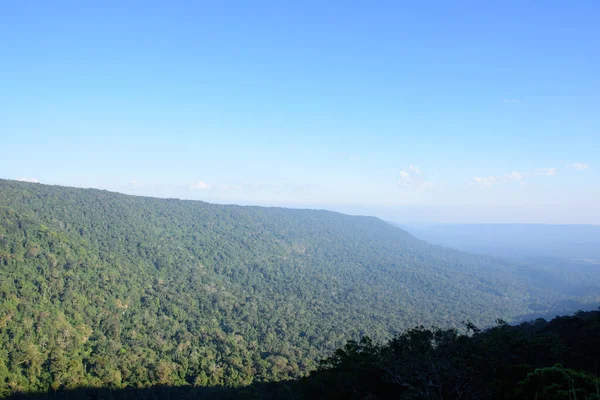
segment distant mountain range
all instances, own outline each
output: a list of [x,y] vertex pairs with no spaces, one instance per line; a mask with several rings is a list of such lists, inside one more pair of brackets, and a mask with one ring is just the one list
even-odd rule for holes
[[[591,304],[600,302],[600,225],[554,225],[532,224],[475,224],[471,225],[449,224],[401,225],[405,230],[426,241],[443,246],[504,259],[517,265],[518,274],[530,285],[560,295],[586,297],[591,301],[590,305],[578,304],[571,299],[563,303],[589,310]],[[553,311],[544,315],[550,317],[555,315]]]
[[396,225],[418,237],[431,243],[463,250],[517,260],[521,260],[529,258],[548,257],[566,259],[600,259],[600,225],[556,225],[534,224],[421,224],[401,225]]

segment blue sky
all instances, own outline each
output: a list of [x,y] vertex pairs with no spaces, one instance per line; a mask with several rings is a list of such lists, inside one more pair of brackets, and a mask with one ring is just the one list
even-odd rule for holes
[[199,199],[212,202],[327,208],[346,212],[376,215],[399,221],[600,223],[600,24],[600,3],[592,1],[474,2],[280,2],[151,2],[44,2],[16,1],[3,4],[0,19],[0,178],[35,180],[50,184],[103,188],[133,194]]

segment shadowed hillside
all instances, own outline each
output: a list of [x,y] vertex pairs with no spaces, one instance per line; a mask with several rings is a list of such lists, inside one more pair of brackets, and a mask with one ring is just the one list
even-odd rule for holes
[[549,322],[540,319],[511,327],[500,320],[496,327],[483,331],[468,322],[461,330],[416,327],[396,336],[386,344],[378,344],[365,337],[359,342],[352,341],[321,362],[319,368],[308,377],[293,381],[254,384],[236,388],[216,387],[210,388],[161,386],[136,389],[81,388],[45,394],[29,394],[13,395],[12,399],[30,400],[45,399],[257,399],[441,399],[453,400],[464,399],[600,399],[600,383],[597,373],[600,356],[600,311],[590,312],[579,312],[569,317],[558,317]]

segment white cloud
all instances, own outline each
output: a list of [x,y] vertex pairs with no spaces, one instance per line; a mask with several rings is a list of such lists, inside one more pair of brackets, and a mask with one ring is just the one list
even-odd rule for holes
[[193,182],[189,185],[190,189],[199,190],[206,190],[210,189],[211,186],[207,183],[199,180],[194,182]]
[[569,166],[580,171],[582,171],[586,170],[590,168],[590,166],[589,164],[581,163],[574,163]]
[[23,177],[23,178],[16,179],[19,181],[33,183],[40,183],[40,181],[38,179],[34,178],[27,178]]
[[470,183],[472,185],[477,185],[485,187],[489,187],[494,185],[498,180],[497,178],[493,176],[488,176],[490,177],[474,177]]
[[505,177],[507,180],[511,180],[519,182],[522,184],[524,184],[523,180],[526,175],[525,173],[525,175],[522,173],[517,171],[513,171],[509,174],[506,174]]
[[500,176],[474,177],[468,184],[484,187],[490,187],[498,183],[518,182],[524,186],[526,180],[533,177],[552,176],[556,176],[558,172],[557,168],[539,168],[532,172],[524,172],[514,171]]
[[419,167],[414,165],[410,165],[408,169],[418,175],[422,175],[422,171]]
[[537,176],[553,176],[557,175],[557,168],[538,168],[535,172],[530,175]]
[[422,177],[423,173],[421,169],[414,165],[410,165],[407,170],[403,170],[399,171],[400,179],[398,183],[401,187],[409,188],[421,191],[432,188],[433,184]]
[[403,170],[401,170],[400,173],[401,180],[406,183],[411,183],[412,181],[412,180],[409,173]]

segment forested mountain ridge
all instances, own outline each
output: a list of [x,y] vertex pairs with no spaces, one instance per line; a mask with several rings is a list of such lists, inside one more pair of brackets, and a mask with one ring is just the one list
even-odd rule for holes
[[91,189],[82,189],[0,180],[0,394],[22,391],[70,388],[85,386],[207,385],[238,385],[300,376],[317,366],[315,361],[351,339],[367,335],[382,340],[399,330],[420,324],[450,326],[467,319],[486,326],[498,317],[509,318],[530,312],[532,299],[527,286],[516,279],[511,268],[492,259],[430,245],[378,219],[370,217],[356,217],[324,211],[216,205],[202,202],[138,197]]

